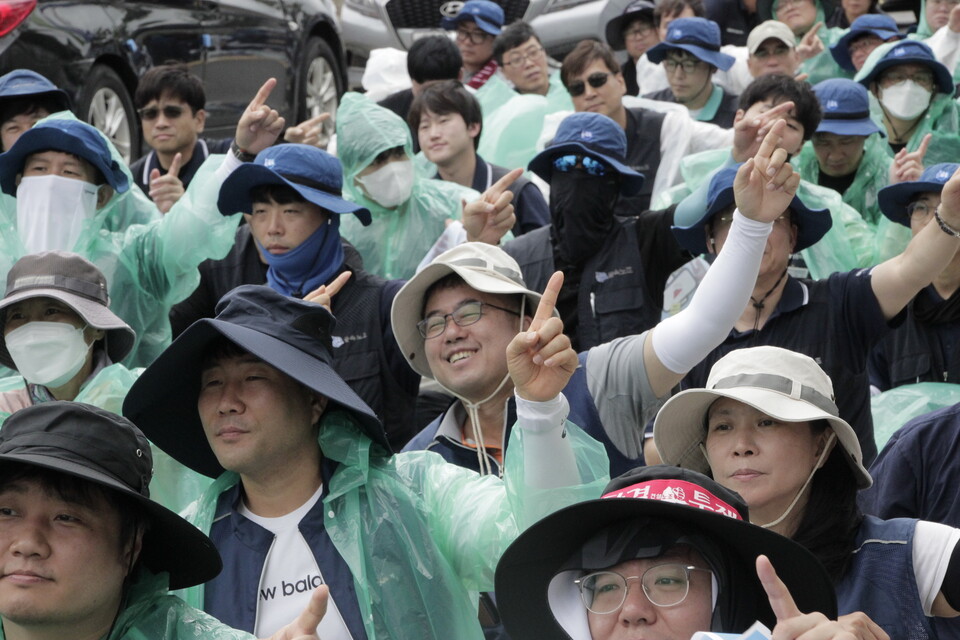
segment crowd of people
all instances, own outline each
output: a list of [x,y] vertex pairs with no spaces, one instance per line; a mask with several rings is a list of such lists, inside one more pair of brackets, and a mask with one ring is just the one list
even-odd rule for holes
[[[534,29],[490,0],[469,0],[405,53],[407,89],[345,93],[336,112],[289,124],[269,103],[277,81],[267,78],[227,139],[205,139],[204,84],[179,63],[157,65],[140,78],[134,100],[148,152],[128,167],[107,137],[72,114],[69,96],[37,73],[19,69],[0,78],[0,367],[0,639],[443,640],[687,640],[698,632],[743,633],[759,622],[776,640],[920,640],[960,638],[960,424],[953,392],[960,371],[960,103],[960,3],[926,0],[912,34],[864,0],[638,0],[556,62]],[[874,429],[881,412],[900,427],[894,434]],[[328,118],[336,121],[333,140],[320,133]]]

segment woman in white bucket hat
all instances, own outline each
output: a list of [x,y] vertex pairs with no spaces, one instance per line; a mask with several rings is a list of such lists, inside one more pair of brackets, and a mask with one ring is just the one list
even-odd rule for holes
[[960,530],[940,524],[908,519],[883,520],[862,514],[856,504],[857,491],[873,483],[863,464],[861,449],[851,426],[838,417],[832,382],[815,361],[804,355],[776,347],[758,347],[733,351],[713,365],[705,388],[684,391],[671,398],[658,413],[654,429],[656,446],[665,462],[711,474],[721,484],[740,493],[749,505],[752,522],[786,535],[809,549],[825,565],[836,585],[840,615],[863,611],[871,620],[860,618],[855,622],[881,638],[880,628],[892,638],[936,638],[929,616],[956,616],[960,610]]

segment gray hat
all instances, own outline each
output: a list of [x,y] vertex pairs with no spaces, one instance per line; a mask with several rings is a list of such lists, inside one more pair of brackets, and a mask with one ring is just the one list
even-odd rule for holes
[[769,346],[737,349],[717,361],[711,369],[705,388],[684,390],[668,400],[656,416],[654,427],[655,444],[663,462],[705,473],[710,473],[709,464],[701,449],[706,435],[705,423],[709,408],[718,398],[730,398],[744,403],[778,420],[786,422],[810,422],[823,419],[830,424],[861,489],[872,485],[872,478],[864,466],[860,444],[852,427],[840,417],[835,401],[831,379],[811,357],[782,348]]
[[[85,321],[88,326],[106,331],[105,346],[107,354],[112,362],[119,362],[132,350],[136,335],[133,329],[109,309],[108,285],[105,276],[94,264],[77,254],[60,251],[49,251],[25,256],[16,262],[8,273],[5,295],[0,302],[0,311],[23,300],[41,297],[53,298],[67,305]],[[4,342],[0,341],[0,364],[17,369]],[[5,324],[5,314],[0,312],[0,334]]]

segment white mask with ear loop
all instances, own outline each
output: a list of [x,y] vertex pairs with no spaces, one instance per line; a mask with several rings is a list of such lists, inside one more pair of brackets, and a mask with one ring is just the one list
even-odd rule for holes
[[880,101],[884,108],[893,116],[902,120],[911,120],[922,114],[929,106],[932,97],[932,93],[912,80],[908,79],[886,88],[880,88]]
[[357,182],[361,185],[368,196],[377,203],[386,208],[394,208],[407,201],[411,197],[414,180],[414,168],[411,160],[405,159],[388,163],[379,169],[363,177],[356,177]]
[[27,382],[53,388],[61,387],[73,378],[80,370],[85,362],[92,345],[87,343],[84,336],[85,326],[79,328],[65,322],[55,322],[33,321],[11,331],[4,338],[5,345],[18,371]]
[[73,249],[81,233],[84,223],[96,214],[98,186],[85,181],[53,175],[22,178],[17,190],[17,231],[28,254],[52,250],[69,251]]

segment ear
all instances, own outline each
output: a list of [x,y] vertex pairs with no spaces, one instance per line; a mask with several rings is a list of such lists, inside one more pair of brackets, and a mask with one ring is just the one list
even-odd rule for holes
[[[815,453],[815,457],[818,461],[817,465],[817,469],[822,468],[826,463],[832,450],[836,445],[837,441],[837,437],[831,437],[834,433],[833,429],[829,428],[823,431],[819,436],[817,449]],[[824,453],[826,449],[826,454]]]
[[798,235],[798,229],[797,225],[791,222],[790,241],[791,253],[794,253],[796,247]]
[[204,129],[207,112],[203,109],[199,109],[194,116],[195,121],[197,124],[197,133],[202,133]]
[[734,120],[734,125],[735,125],[744,119],[745,115],[745,110],[743,109],[738,109],[736,112]]
[[480,133],[482,127],[481,123],[478,122],[468,125],[466,130],[470,138],[476,138]]
[[311,408],[313,420],[311,424],[317,424],[328,406],[329,399],[326,397],[310,391],[311,399]]
[[90,339],[87,343],[92,344],[98,340],[104,339],[105,335],[105,331],[101,329],[88,328],[85,332],[85,336],[89,337]]
[[532,317],[528,315],[524,315],[522,320],[521,327],[521,331],[527,331],[532,323]]
[[125,577],[128,577],[138,558],[142,550],[142,542],[144,530],[141,525],[137,530],[132,540],[125,541],[122,553],[121,560],[126,568]]
[[96,206],[99,209],[106,205],[108,201],[112,198],[114,191],[112,187],[107,184],[102,184],[98,189]]

